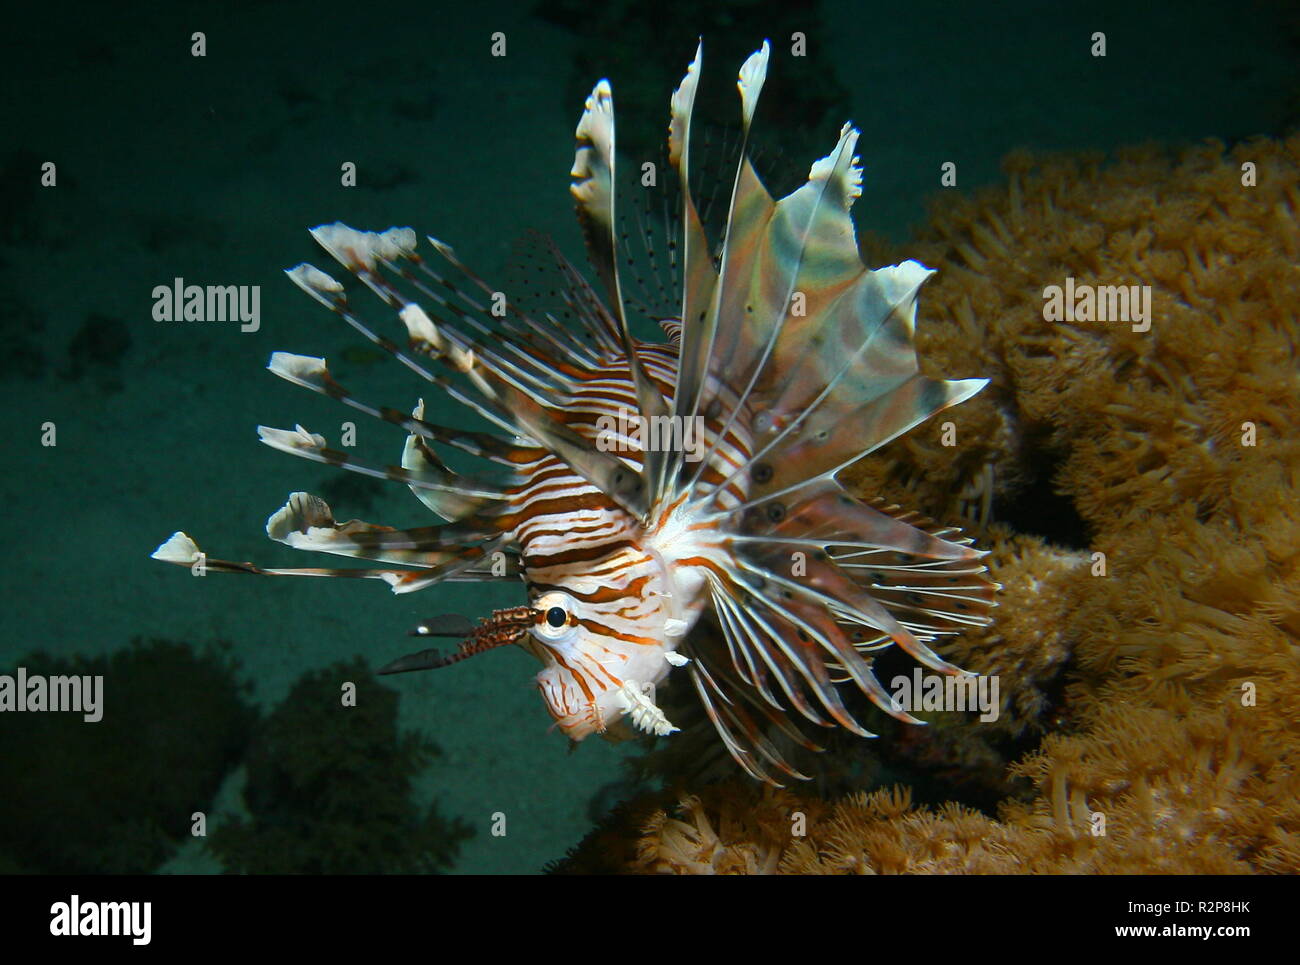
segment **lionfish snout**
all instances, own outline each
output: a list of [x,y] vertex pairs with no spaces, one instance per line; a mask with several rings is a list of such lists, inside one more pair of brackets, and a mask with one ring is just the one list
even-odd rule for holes
[[544,613],[528,606],[519,606],[495,611],[491,616],[480,621],[479,626],[473,626],[462,617],[453,615],[424,621],[410,635],[425,637],[463,637],[462,641],[455,652],[446,655],[434,648],[402,657],[388,663],[376,672],[382,675],[434,669],[452,665],[484,651],[516,643],[545,618]]

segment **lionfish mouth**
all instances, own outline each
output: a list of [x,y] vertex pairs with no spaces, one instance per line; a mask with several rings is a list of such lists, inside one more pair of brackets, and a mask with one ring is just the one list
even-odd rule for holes
[[485,651],[517,643],[545,618],[545,612],[526,606],[495,610],[490,617],[481,619],[479,626],[470,626],[463,616],[452,615],[425,621],[411,632],[412,636],[463,637],[456,651],[450,654],[445,654],[433,648],[407,655],[392,661],[375,672],[384,675],[443,668]]
[[[411,372],[491,426],[482,432],[427,419],[423,400],[409,411],[362,401],[335,378],[323,358],[275,352],[268,367],[276,375],[407,433],[399,467],[366,462],[305,429],[258,428],[263,443],[292,455],[405,485],[443,523],[403,530],[355,519],[339,523],[323,499],[298,492],[266,523],[269,537],[294,548],[377,561],[372,569],[274,568],[208,558],[184,532],[172,535],[153,556],[195,571],[383,580],[401,594],[446,581],[521,580],[535,605],[499,610],[476,626],[451,617],[429,622],[416,635],[462,638],[457,651],[412,653],[380,669],[390,674],[448,666],[490,649],[518,643],[544,663],[536,684],[550,714],[574,741],[624,722],[660,736],[676,730],[655,703],[655,688],[672,674],[688,680],[724,746],[747,774],[776,785],[778,775],[804,777],[784,759],[787,745],[819,749],[804,730],[838,726],[869,737],[843,696],[854,693],[897,719],[914,722],[873,675],[873,653],[892,644],[938,674],[961,675],[930,646],[969,628],[987,625],[997,588],[967,536],[876,499],[858,500],[836,481],[840,470],[983,389],[987,379],[939,380],[921,375],[914,346],[918,293],[932,272],[914,260],[872,270],[861,262],[851,212],[862,183],[857,130],[845,123],[833,150],[811,166],[805,184],[777,200],[752,164],[748,139],[770,57],[766,41],[739,71],[741,135],[723,170],[692,167],[692,119],[703,51],[699,49],[670,101],[667,164],[639,164],[644,253],[616,209],[613,99],[608,80],[597,82],[578,125],[570,188],[597,283],[592,285],[545,237],[534,243],[524,282],[510,294],[471,273],[449,245],[430,237],[424,251],[412,228],[360,231],[337,222],[311,231],[321,246],[398,317],[407,335],[404,346],[369,326],[341,281],[305,262],[286,272],[299,288]],[[632,335],[634,315],[661,325],[666,339],[651,342]],[[449,468],[452,454],[477,457],[489,471],[471,474]],[[667,244],[652,225],[663,210]]]

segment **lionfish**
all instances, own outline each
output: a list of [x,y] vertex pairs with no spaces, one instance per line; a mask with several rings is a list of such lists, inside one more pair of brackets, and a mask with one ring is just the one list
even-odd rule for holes
[[[742,127],[725,223],[712,239],[691,188],[692,115],[701,65],[701,47],[672,97],[666,171],[674,183],[671,316],[656,316],[666,341],[634,338],[624,279],[632,259],[615,210],[615,148],[612,95],[607,79],[596,84],[577,128],[571,192],[602,295],[549,242],[545,247],[567,324],[551,311],[528,311],[469,271],[448,244],[428,238],[435,260],[418,253],[414,230],[358,231],[339,223],[313,229],[314,240],[400,317],[408,337],[404,348],[364,324],[340,281],[306,263],[286,271],[293,282],[385,352],[491,424],[492,431],[475,431],[426,420],[423,400],[409,413],[357,399],[314,357],[274,352],[271,372],[408,432],[399,467],[366,465],[308,430],[259,427],[260,441],[289,454],[405,484],[443,523],[403,530],[356,520],[338,523],[324,500],[298,492],[266,524],[269,537],[292,547],[372,560],[386,568],[271,568],[208,558],[179,531],[152,555],[167,562],[233,573],[381,579],[401,594],[446,581],[523,579],[529,603],[495,612],[476,626],[451,617],[424,623],[416,633],[465,638],[452,654],[424,651],[393,661],[381,673],[442,667],[492,648],[517,643],[543,664],[535,681],[550,714],[570,740],[640,730],[663,736],[676,730],[656,701],[656,689],[676,668],[686,675],[729,754],[754,778],[775,784],[780,774],[803,779],[779,744],[819,749],[797,718],[871,737],[845,705],[840,685],[854,686],[884,712],[915,724],[872,673],[873,653],[894,644],[934,672],[963,674],[929,646],[941,637],[987,623],[996,589],[970,540],[877,500],[864,504],[836,482],[838,471],[984,387],[987,379],[934,380],[919,374],[913,340],[918,289],[933,272],[915,261],[869,271],[859,255],[850,210],[862,187],[856,130],[846,123],[832,152],[813,165],[803,185],[776,202],[754,169],[749,133],[770,57],[766,41],[738,73]],[[476,476],[449,469],[438,447],[479,456],[497,470]],[[656,444],[647,427],[663,429],[676,444]]]

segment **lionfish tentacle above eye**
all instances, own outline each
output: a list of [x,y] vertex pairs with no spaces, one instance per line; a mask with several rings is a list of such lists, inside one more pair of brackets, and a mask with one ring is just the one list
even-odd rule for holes
[[[969,537],[896,507],[855,499],[836,480],[841,469],[982,389],[986,379],[934,380],[919,373],[914,344],[918,291],[932,272],[915,261],[871,270],[860,259],[851,214],[862,180],[857,131],[849,125],[794,192],[774,199],[755,168],[748,142],[772,52],[766,41],[737,74],[741,119],[735,163],[718,178],[692,149],[692,119],[703,60],[698,48],[669,104],[666,190],[653,188],[634,208],[647,239],[640,267],[625,242],[627,219],[618,213],[613,97],[608,80],[596,83],[577,127],[570,190],[599,287],[593,287],[547,237],[530,240],[521,285],[503,294],[463,264],[450,245],[429,236],[426,255],[409,227],[369,233],[335,223],[312,230],[315,240],[395,315],[401,343],[364,319],[339,281],[305,263],[287,271],[291,281],[372,343],[490,426],[487,431],[427,419],[424,400],[407,410],[358,399],[317,357],[275,352],[271,372],[405,433],[398,466],[343,452],[308,430],[259,428],[262,442],[293,455],[405,485],[442,523],[401,529],[355,520],[339,523],[324,500],[298,492],[267,521],[268,536],[290,547],[377,562],[376,568],[275,568],[208,558],[184,532],[165,541],[154,557],[198,571],[380,579],[401,593],[443,582],[519,579],[529,594],[527,604],[499,611],[475,626],[448,617],[424,625],[417,635],[461,636],[456,652],[421,651],[383,666],[385,674],[444,667],[489,649],[516,643],[540,659],[537,687],[559,727],[573,740],[630,726],[662,736],[677,730],[656,701],[656,688],[687,677],[727,751],[749,775],[770,783],[806,777],[786,759],[786,747],[820,750],[803,728],[838,727],[870,737],[846,696],[853,691],[899,721],[921,723],[894,702],[873,672],[874,653],[893,645],[938,674],[962,674],[934,649],[947,637],[989,622],[996,589]],[[633,335],[636,312],[659,324],[666,340],[650,343]],[[452,452],[482,461],[478,472],[450,468]],[[624,268],[641,295],[624,293]],[[661,247],[656,232],[676,234]]]

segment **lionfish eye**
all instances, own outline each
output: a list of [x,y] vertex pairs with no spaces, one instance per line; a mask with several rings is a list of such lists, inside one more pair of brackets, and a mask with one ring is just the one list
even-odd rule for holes
[[539,614],[541,618],[536,624],[535,633],[546,642],[556,642],[566,639],[574,633],[575,627],[570,617],[574,610],[575,602],[568,594],[561,592],[549,592],[534,600],[531,605],[535,613]]

